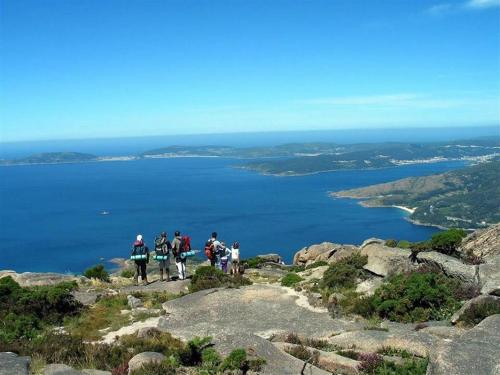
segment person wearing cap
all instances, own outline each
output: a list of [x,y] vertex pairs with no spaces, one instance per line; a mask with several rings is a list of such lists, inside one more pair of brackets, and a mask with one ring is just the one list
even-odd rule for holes
[[232,244],[231,251],[231,264],[232,274],[235,275],[239,274],[240,268],[239,269],[240,261],[240,247],[239,242],[235,242]]
[[143,240],[143,236],[140,234],[138,234],[132,248],[132,252],[131,259],[134,260],[135,264],[134,285],[138,285],[138,279],[140,274],[142,281],[143,285],[148,285],[147,274],[147,264],[149,261],[149,251]]

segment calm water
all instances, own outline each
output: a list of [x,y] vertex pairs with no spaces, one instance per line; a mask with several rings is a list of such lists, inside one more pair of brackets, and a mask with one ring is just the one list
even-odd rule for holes
[[[399,178],[436,173],[460,167],[463,163],[455,162],[410,166],[374,171],[345,171],[298,177],[271,177],[228,167],[238,162],[226,159],[194,158],[178,158],[122,162],[6,167],[0,168],[0,236],[1,246],[0,269],[13,269],[17,271],[36,271],[81,272],[85,267],[116,257],[128,257],[131,243],[137,233],[142,233],[150,246],[154,235],[165,229],[169,234],[178,229],[190,235],[196,248],[200,248],[213,230],[218,231],[221,239],[229,243],[238,239],[244,257],[270,252],[279,252],[290,262],[295,251],[304,246],[325,241],[358,244],[370,237],[422,240],[431,235],[437,229],[412,225],[404,219],[405,213],[400,210],[390,208],[368,209],[362,207],[352,200],[328,198],[327,192],[394,180]],[[110,211],[109,215],[100,215],[103,210]]]

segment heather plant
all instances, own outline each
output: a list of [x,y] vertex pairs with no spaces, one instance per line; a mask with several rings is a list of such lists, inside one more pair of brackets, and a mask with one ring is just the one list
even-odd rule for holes
[[354,288],[358,279],[362,279],[366,277],[366,271],[364,271],[363,266],[367,264],[367,256],[362,256],[357,253],[349,257],[344,258],[333,264],[325,271],[321,283],[321,287],[334,290],[342,290]]

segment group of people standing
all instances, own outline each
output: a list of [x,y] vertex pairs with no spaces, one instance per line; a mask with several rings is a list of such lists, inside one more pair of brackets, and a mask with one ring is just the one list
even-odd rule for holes
[[[191,241],[190,237],[186,235],[182,236],[180,231],[176,231],[172,241],[169,240],[166,232],[162,232],[155,240],[154,259],[158,261],[160,276],[160,281],[170,281],[170,269],[171,257],[175,260],[178,275],[178,279],[183,280],[187,278],[186,269],[186,264],[187,258],[195,255],[197,251],[191,249]],[[240,261],[239,242],[234,242],[231,248],[227,248],[224,242],[217,241],[217,233],[213,232],[210,238],[205,245],[205,254],[210,261],[211,266],[219,269],[226,273],[228,272],[228,265],[231,261],[231,272],[233,275],[240,273]],[[147,267],[150,257],[150,252],[143,239],[143,237],[140,233],[133,244],[130,259],[134,260],[135,266],[134,282],[138,286],[138,280],[140,275],[143,285],[148,285],[147,272]]]

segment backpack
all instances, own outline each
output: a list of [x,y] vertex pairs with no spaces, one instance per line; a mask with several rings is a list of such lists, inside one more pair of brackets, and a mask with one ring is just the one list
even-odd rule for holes
[[191,240],[189,236],[185,235],[187,236],[182,236],[180,244],[180,252],[187,252],[191,250],[191,243],[190,245]]
[[214,244],[212,240],[208,240],[205,245],[205,246],[204,250],[205,254],[209,260],[213,260],[214,258],[215,253]]
[[142,246],[134,246],[132,252],[131,256],[130,258],[134,260],[147,260],[149,255],[148,248],[144,245],[140,245]]
[[163,242],[163,238],[161,237],[156,237],[155,240],[155,250],[157,251],[161,251],[163,247],[164,243]]

